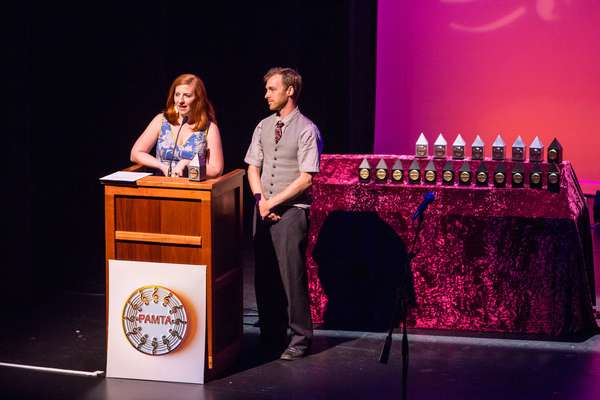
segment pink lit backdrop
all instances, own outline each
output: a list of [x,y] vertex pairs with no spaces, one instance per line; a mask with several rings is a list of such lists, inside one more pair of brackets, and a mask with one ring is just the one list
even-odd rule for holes
[[564,159],[571,162],[585,193],[593,194],[600,189],[600,27],[600,2],[579,0],[378,0],[377,82],[374,154],[414,154],[416,141],[422,132],[432,146],[440,132],[451,146],[459,133],[469,147],[479,134],[486,145],[486,157],[491,157],[491,147],[497,136],[501,136],[506,144],[508,157],[512,145],[519,135],[528,147],[538,135],[546,149],[555,137],[564,147]]

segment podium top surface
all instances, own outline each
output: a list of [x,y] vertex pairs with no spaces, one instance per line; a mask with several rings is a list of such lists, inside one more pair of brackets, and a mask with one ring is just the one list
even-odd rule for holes
[[[217,178],[204,180],[200,182],[190,181],[187,177],[177,178],[173,178],[161,176],[148,176],[140,179],[134,182],[122,182],[102,181],[102,184],[109,186],[122,186],[137,187],[160,188],[180,189],[191,190],[213,190],[232,183],[241,179],[245,175],[245,171],[241,169],[236,169]],[[125,170],[126,171],[135,171],[136,165]]]

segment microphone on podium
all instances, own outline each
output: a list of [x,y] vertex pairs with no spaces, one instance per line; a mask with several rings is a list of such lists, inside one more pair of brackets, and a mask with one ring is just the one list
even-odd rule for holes
[[179,135],[181,130],[183,126],[188,120],[188,116],[184,116],[180,127],[177,134],[175,144],[172,153],[169,165],[167,176],[171,178],[172,168],[172,164],[175,151],[176,151],[178,140]]
[[430,203],[432,203],[435,199],[435,195],[432,193],[427,193],[425,196],[423,201],[416,212],[412,218],[413,222],[420,214],[424,213]]

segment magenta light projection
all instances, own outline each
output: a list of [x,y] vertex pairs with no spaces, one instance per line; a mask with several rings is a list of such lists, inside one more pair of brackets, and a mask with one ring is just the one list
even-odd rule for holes
[[584,192],[593,193],[600,188],[600,163],[598,157],[600,146],[600,46],[597,41],[600,36],[600,2],[574,0],[378,0],[377,82],[374,154],[414,154],[416,141],[422,132],[431,145],[441,133],[451,146],[459,133],[467,144],[468,150],[478,134],[486,144],[486,157],[491,157],[491,146],[499,134],[509,149],[519,135],[528,147],[537,136],[546,148],[556,137],[564,149],[564,158],[571,162]]

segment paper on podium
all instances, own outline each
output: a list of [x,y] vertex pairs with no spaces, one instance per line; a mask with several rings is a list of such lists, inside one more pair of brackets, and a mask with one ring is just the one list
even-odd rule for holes
[[152,175],[152,173],[144,172],[137,172],[121,171],[113,173],[100,178],[101,181],[122,182],[134,182],[144,177]]

